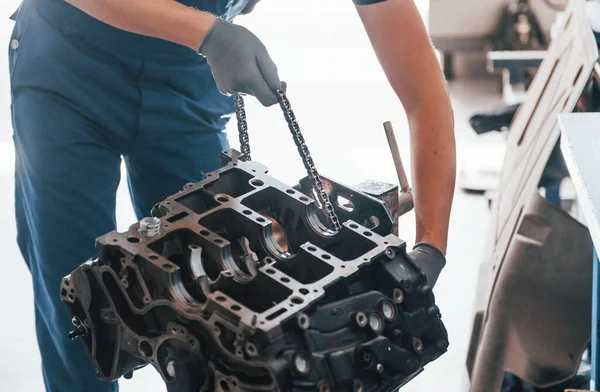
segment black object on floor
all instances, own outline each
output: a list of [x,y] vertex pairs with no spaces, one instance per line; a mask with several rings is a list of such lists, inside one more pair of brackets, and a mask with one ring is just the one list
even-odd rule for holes
[[519,103],[514,105],[504,106],[495,108],[489,111],[476,114],[470,118],[470,124],[477,134],[482,134],[494,131],[499,131],[509,127],[520,105]]

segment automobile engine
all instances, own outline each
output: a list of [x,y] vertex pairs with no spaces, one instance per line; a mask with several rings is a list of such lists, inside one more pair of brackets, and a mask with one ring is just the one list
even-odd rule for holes
[[373,181],[351,188],[320,176],[340,224],[337,230],[329,223],[307,176],[295,187],[289,187],[269,176],[266,167],[231,149],[221,153],[222,167],[154,206],[152,214],[123,233],[111,232],[97,239],[98,254],[63,279],[60,290],[75,327],[68,337],[81,340],[101,380],[110,381],[131,376],[135,370],[150,364],[161,374],[169,392],[230,391],[250,392],[267,391],[351,391],[396,391],[447,350],[448,338],[428,280],[407,256],[405,243],[395,235],[398,195],[398,190]]

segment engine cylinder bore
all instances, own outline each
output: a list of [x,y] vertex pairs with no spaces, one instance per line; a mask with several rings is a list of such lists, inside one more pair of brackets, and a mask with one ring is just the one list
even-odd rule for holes
[[[286,391],[290,385],[308,386],[322,392],[341,391],[393,390],[406,383],[426,365],[444,353],[448,346],[447,334],[430,291],[420,290],[424,283],[420,273],[406,257],[404,242],[391,233],[392,223],[379,200],[328,179],[323,180],[334,195],[347,195],[332,199],[337,214],[344,219],[341,229],[335,233],[318,224],[318,206],[305,194],[266,175],[266,169],[255,162],[231,160],[237,153],[227,152],[224,167],[207,175],[202,182],[186,185],[183,191],[162,201],[155,209],[158,232],[133,226],[127,233],[112,232],[98,239],[99,255],[76,269],[62,281],[60,294],[75,322],[72,336],[85,345],[103,381],[113,381],[148,363],[157,368],[170,391],[235,390]],[[372,229],[360,224],[375,219],[381,224]]]

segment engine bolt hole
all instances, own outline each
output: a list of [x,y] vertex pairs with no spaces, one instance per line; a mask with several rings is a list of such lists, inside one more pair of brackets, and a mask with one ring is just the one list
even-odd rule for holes
[[150,357],[153,355],[153,351],[152,347],[149,342],[145,341],[141,341],[139,345],[140,352],[146,357]]
[[362,328],[366,326],[368,321],[367,318],[366,314],[362,312],[358,312],[356,315],[355,319],[358,326]]
[[376,312],[371,312],[368,318],[368,320],[369,326],[373,332],[378,333],[379,333],[383,330],[384,326],[384,322],[381,316]]
[[397,304],[401,304],[402,303],[404,298],[404,294],[402,290],[398,288],[395,288],[393,292],[393,296],[394,300]]
[[419,338],[415,337],[413,339],[413,348],[415,352],[420,353],[423,351],[423,343]]
[[385,252],[386,256],[390,259],[394,259],[396,256],[396,251],[392,248],[387,248]]
[[319,387],[319,392],[331,392],[329,385],[325,382],[322,382]]
[[391,321],[395,319],[396,315],[396,305],[392,302],[388,300],[384,300],[381,304],[381,309],[380,309],[386,320]]
[[245,349],[248,354],[248,355],[252,356],[256,355],[258,350],[257,349],[255,345],[253,343],[247,342],[245,345]]
[[307,315],[302,313],[301,312],[298,316],[298,326],[302,329],[308,329],[310,325],[309,319]]
[[221,380],[219,383],[219,385],[222,391],[225,392],[229,392],[230,390],[228,383],[225,380]]
[[364,392],[364,388],[363,384],[359,381],[355,381],[354,386],[354,392]]
[[301,352],[298,352],[294,357],[293,361],[295,370],[299,372],[300,374],[305,375],[309,373],[311,367],[310,364],[310,360],[306,354]]

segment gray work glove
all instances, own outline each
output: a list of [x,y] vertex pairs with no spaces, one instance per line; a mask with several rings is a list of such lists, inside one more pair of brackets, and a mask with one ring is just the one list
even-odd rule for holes
[[415,245],[412,251],[408,255],[408,256],[416,267],[420,269],[421,273],[427,278],[427,282],[430,287],[433,288],[442,270],[446,263],[446,259],[443,253],[434,246],[427,243],[420,243]]
[[281,85],[276,66],[268,54],[267,50],[258,37],[244,27],[233,24],[222,19],[218,18],[199,47],[198,52],[206,57],[211,69],[218,88],[224,94],[243,93],[253,95],[265,106],[269,106],[279,103],[275,92]]
[[242,11],[241,14],[244,15],[248,14],[253,11],[255,7],[260,0],[250,0],[248,4],[246,6]]

